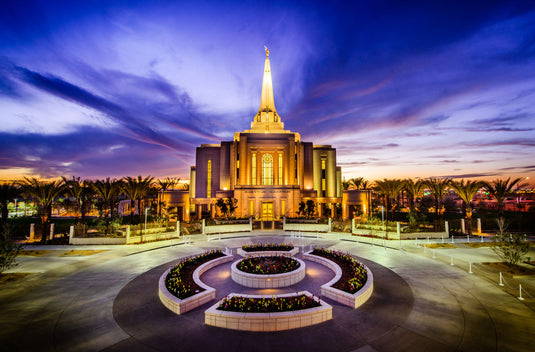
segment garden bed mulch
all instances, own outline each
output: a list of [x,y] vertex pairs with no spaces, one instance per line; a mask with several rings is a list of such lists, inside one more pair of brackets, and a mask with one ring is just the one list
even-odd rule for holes
[[424,244],[423,246],[427,248],[437,249],[442,248],[459,248],[455,245],[450,243],[432,243],[430,244]]

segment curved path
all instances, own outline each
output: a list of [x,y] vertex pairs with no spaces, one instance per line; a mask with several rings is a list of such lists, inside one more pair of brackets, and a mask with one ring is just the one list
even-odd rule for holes
[[[0,293],[1,324],[0,341],[5,351],[163,351],[172,349],[177,351],[246,350],[252,340],[256,350],[286,350],[290,349],[305,350],[306,339],[314,338],[319,343],[310,350],[377,351],[529,351],[534,344],[535,328],[535,313],[515,298],[505,293],[493,284],[457,268],[423,257],[401,251],[343,241],[327,241],[312,238],[299,240],[309,244],[330,245],[358,256],[372,269],[376,278],[376,292],[366,304],[356,311],[335,306],[335,320],[312,327],[276,333],[231,332],[225,329],[196,326],[195,315],[202,314],[202,308],[180,318],[154,302],[156,286],[143,284],[157,279],[158,275],[169,263],[180,257],[215,247],[236,247],[249,241],[276,242],[288,241],[288,237],[280,237],[275,234],[271,237],[244,237],[189,245],[169,246],[172,242],[159,244],[166,247],[158,248],[154,245],[132,246],[97,255],[71,270],[58,270],[15,285],[3,287]],[[215,346],[193,345],[186,339],[171,338],[157,342],[155,337],[166,333],[190,332],[195,335],[195,329],[209,329],[210,341],[226,341]],[[206,282],[214,282],[224,278],[224,267],[205,274]],[[312,280],[328,281],[327,272]],[[225,339],[230,334],[236,335],[232,342]],[[136,253],[141,248],[152,249]]]

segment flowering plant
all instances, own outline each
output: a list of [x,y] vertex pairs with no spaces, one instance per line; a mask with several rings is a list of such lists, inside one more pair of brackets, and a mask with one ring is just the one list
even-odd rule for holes
[[299,296],[279,297],[269,297],[257,298],[237,296],[229,297],[224,298],[217,309],[219,310],[237,312],[262,313],[280,312],[291,311],[306,309],[320,306],[319,299],[305,295],[297,295]]
[[242,260],[236,265],[237,269],[247,273],[266,275],[279,274],[293,271],[299,268],[300,264],[298,261],[290,257],[280,256],[263,256],[259,257],[250,257]]
[[311,253],[311,254],[323,257],[333,261],[342,268],[342,277],[336,282],[331,286],[349,293],[356,293],[359,289],[363,287],[367,280],[367,269],[351,255],[339,251],[316,248]]
[[267,251],[289,251],[293,249],[295,247],[291,244],[287,244],[283,243],[282,244],[270,243],[260,243],[256,244],[253,244],[241,246],[243,250],[248,252]]
[[169,292],[180,299],[184,299],[204,290],[203,288],[197,285],[193,279],[193,271],[201,265],[211,260],[224,256],[223,252],[220,250],[211,250],[200,254],[183,259],[170,270],[165,280],[166,287]]

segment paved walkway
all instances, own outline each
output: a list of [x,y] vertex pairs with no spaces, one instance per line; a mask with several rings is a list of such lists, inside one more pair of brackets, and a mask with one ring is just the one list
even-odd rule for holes
[[[412,294],[412,305],[406,315],[389,327],[383,323],[386,316],[401,317],[395,310],[404,305],[393,299],[388,290],[378,289],[370,302],[357,311],[347,310],[356,316],[345,319],[343,308],[335,311],[344,323],[336,328],[338,335],[325,334],[321,327],[299,329],[311,333],[284,332],[285,340],[260,333],[230,332],[223,329],[210,328],[212,339],[231,334],[239,335],[233,346],[245,346],[253,340],[258,346],[269,345],[273,350],[292,349],[302,350],[303,342],[309,336],[322,336],[323,345],[317,345],[317,350],[368,351],[455,351],[531,351],[535,343],[535,312],[525,304],[487,280],[468,274],[466,270],[422,255],[374,245],[350,242],[341,236],[330,236],[325,240],[314,236],[303,238],[279,237],[277,233],[264,233],[259,237],[252,237],[256,241],[294,241],[299,245],[315,245],[330,246],[356,255],[384,270],[399,278],[400,282],[385,279],[380,282],[403,291],[405,286]],[[0,292],[0,351],[149,351],[170,349],[187,351],[196,350],[195,346],[187,347],[174,341],[146,345],[132,342],[144,341],[139,337],[150,338],[150,329],[169,329],[158,320],[151,320],[157,310],[162,311],[174,322],[183,319],[167,312],[159,305],[136,305],[146,292],[157,290],[153,285],[137,285],[137,294],[122,295],[124,290],[142,282],[149,275],[156,277],[166,264],[180,257],[215,247],[236,247],[251,240],[245,234],[221,237],[230,239],[197,242],[193,245],[184,245],[177,241],[134,246],[110,247],[108,252],[52,267],[21,282],[5,285]],[[130,318],[114,316],[120,300],[132,307]],[[189,329],[190,324],[183,324],[175,328]],[[353,336],[349,341],[341,336]]]

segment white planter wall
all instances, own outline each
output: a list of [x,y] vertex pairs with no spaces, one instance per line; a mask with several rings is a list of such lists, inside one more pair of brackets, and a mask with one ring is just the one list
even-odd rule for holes
[[283,230],[286,231],[293,231],[314,232],[330,232],[330,225],[328,224],[307,224],[289,223],[283,223]]
[[224,233],[241,232],[248,232],[252,231],[252,226],[249,222],[248,224],[238,224],[220,225],[204,226],[204,234]]
[[303,255],[305,259],[319,263],[331,269],[335,273],[335,277],[327,283],[321,286],[321,294],[324,296],[334,300],[339,303],[353,308],[357,308],[366,302],[371,296],[373,292],[373,275],[367,266],[364,266],[367,272],[367,280],[363,287],[353,294],[331,287],[335,283],[342,277],[342,269],[334,262],[326,258],[310,254],[311,250]]
[[239,261],[234,262],[231,266],[231,276],[233,281],[243,286],[253,288],[277,288],[290,286],[302,280],[306,274],[306,270],[305,263],[301,260],[297,258],[292,258],[300,263],[299,268],[291,272],[278,274],[268,275],[246,273],[236,268]]
[[182,314],[208,302],[216,298],[216,290],[213,288],[205,284],[200,280],[200,276],[205,272],[216,266],[233,260],[233,255],[226,255],[212,260],[199,266],[193,273],[193,278],[194,282],[205,290],[185,299],[180,299],[169,292],[165,285],[165,279],[172,268],[167,269],[162,275],[159,280],[159,297],[164,306],[165,306],[176,314]]
[[[304,327],[321,323],[332,319],[332,306],[322,301],[319,307],[312,308],[296,311],[272,313],[243,313],[223,311],[217,309],[222,301],[215,304],[205,311],[205,324],[212,326],[236,330],[253,331],[280,331]],[[238,296],[255,298],[272,297],[272,295],[249,295],[232,293],[228,297]],[[305,294],[308,296],[312,296],[307,290],[302,292],[277,295],[275,297],[287,297]]]

